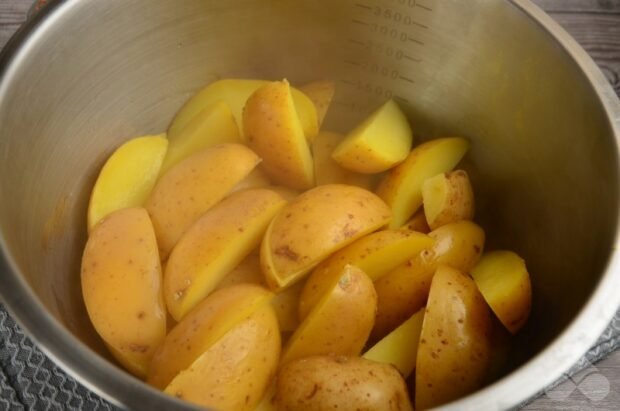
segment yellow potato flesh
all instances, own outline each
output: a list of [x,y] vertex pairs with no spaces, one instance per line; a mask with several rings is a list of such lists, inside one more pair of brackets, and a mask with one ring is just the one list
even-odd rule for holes
[[153,189],[145,205],[152,219],[158,241],[161,256],[162,260],[166,260],[170,252],[187,229],[204,213],[226,196],[235,185],[245,178],[260,161],[259,157],[246,147],[238,144],[224,144],[208,148],[185,159],[163,175]]
[[229,196],[203,215],[183,236],[172,252],[166,266],[164,280],[164,295],[169,312],[179,322],[192,308],[213,291],[219,282],[259,245],[263,235],[272,218],[287,202],[274,192],[264,189],[255,189],[242,191]]
[[168,145],[165,134],[155,136],[148,136],[135,138],[121,145],[108,159],[100,172],[92,191],[88,208],[88,231],[92,230],[95,224],[111,212],[124,208],[142,206],[150,194],[156,182]]
[[274,295],[262,287],[249,284],[241,284],[219,290],[210,295],[171,330],[154,356],[149,371],[147,382],[160,389],[164,389],[182,371],[188,368],[197,359],[234,327],[262,307],[269,304]]
[[474,213],[474,199],[473,190],[466,171],[458,170],[448,173],[442,173],[425,181],[422,188],[422,192],[424,211],[428,224],[432,230],[446,224],[462,220],[469,220],[473,219]]
[[393,218],[390,224],[390,228],[397,228],[402,226],[418,209],[422,204],[422,186],[425,180],[438,174],[452,170],[459,162],[465,154],[469,147],[468,141],[462,138],[455,137],[437,139],[422,144],[413,149],[404,162],[393,168],[380,184],[376,193],[392,208]]
[[375,286],[378,296],[378,311],[375,327],[372,335],[374,340],[381,338],[391,331],[425,305],[433,275],[439,265],[447,265],[468,273],[475,265],[481,256],[485,240],[484,231],[474,223],[467,221],[459,222],[445,225],[429,233],[429,237],[433,238],[435,242],[433,246],[397,268],[375,282]]
[[515,253],[510,251],[493,251],[485,254],[471,272],[473,278],[482,294],[498,318],[509,331],[514,334],[525,324],[530,314],[532,294],[530,279],[524,260]]
[[335,93],[335,85],[333,81],[323,80],[319,80],[300,86],[299,90],[307,96],[308,96],[313,103],[316,109],[319,127],[321,126]]
[[269,226],[261,245],[261,267],[268,285],[275,290],[284,288],[300,280],[313,268],[328,256],[361,237],[385,225],[391,219],[388,207],[374,194],[354,186],[340,185],[324,185],[307,191],[299,196],[278,213]]
[[[229,106],[240,130],[243,130],[243,108],[250,96],[259,88],[269,83],[269,81],[240,79],[226,79],[213,82],[194,95],[180,110],[175,117],[169,128],[168,134],[171,139],[175,138],[202,110],[218,102],[224,102]],[[295,110],[298,114],[303,131],[307,138],[311,139],[318,134],[318,124],[316,108],[308,96],[296,89],[292,88],[291,92]]]
[[423,250],[432,247],[434,240],[430,237],[417,232],[402,229],[380,231],[361,238],[334,254],[322,263],[313,271],[305,285],[299,303],[299,316],[302,320],[317,303],[333,283],[341,274],[344,267],[349,264],[358,267],[363,271],[374,281],[393,270],[418,254]]
[[371,174],[385,171],[406,159],[410,152],[413,139],[412,132],[407,119],[398,106],[393,100],[390,100],[348,134],[345,140],[340,143],[333,152],[332,157],[336,162],[346,169],[360,173]]
[[333,356],[314,356],[289,363],[279,371],[277,379],[277,391],[276,401],[278,410],[311,411],[344,410],[353,411],[413,411],[405,382],[394,367],[357,357]]
[[219,102],[204,109],[195,116],[180,133],[170,140],[169,148],[163,163],[160,174],[162,175],[179,162],[193,154],[211,146],[227,143],[241,143],[241,140],[238,127],[230,109],[225,103]]
[[247,144],[253,150],[263,159],[261,167],[274,182],[296,189],[308,189],[314,185],[314,174],[312,156],[292,99],[290,87],[287,81],[269,83],[256,90],[248,99],[243,111],[243,129]]
[[180,372],[166,388],[165,392],[176,397],[211,409],[225,411],[253,411],[262,398],[276,372],[280,351],[280,338],[277,321],[272,308],[267,305],[256,311],[248,318],[230,330],[202,354],[186,369]]
[[376,295],[371,279],[359,269],[353,266],[346,266],[341,275],[326,294],[304,320],[292,336],[284,349],[281,360],[281,365],[293,360],[314,355],[325,355],[329,354],[344,355],[359,355],[373,326],[376,309]]
[[145,210],[141,208],[128,208],[112,212],[93,228],[86,245],[82,259],[81,274],[82,293],[89,317],[96,330],[119,362],[135,375],[142,377],[146,375],[149,363],[155,351],[166,335],[166,313],[162,293],[162,278],[157,245],[151,222]]
[[425,409],[441,405],[466,395],[479,388],[484,381],[488,370],[490,351],[491,317],[490,310],[472,279],[447,266],[440,266],[433,278],[423,322],[416,364],[415,395],[415,409]]
[[415,367],[420,336],[424,314],[424,308],[423,308],[377,343],[364,354],[363,358],[386,364],[391,364],[396,367],[405,379],[414,371]]
[[318,185],[332,184],[337,183],[357,186],[368,190],[372,190],[375,184],[376,177],[365,174],[356,173],[345,169],[332,159],[331,155],[336,146],[345,138],[341,134],[325,131],[321,131],[312,144],[312,150],[314,162],[314,168],[316,183]]

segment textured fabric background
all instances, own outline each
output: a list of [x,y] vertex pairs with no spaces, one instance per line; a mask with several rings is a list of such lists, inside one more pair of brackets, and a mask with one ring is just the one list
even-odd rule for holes
[[[114,406],[92,393],[65,373],[41,352],[23,332],[0,304],[0,410],[108,410],[118,410]],[[560,381],[603,358],[609,353],[620,348],[620,310],[610,325],[592,348]]]

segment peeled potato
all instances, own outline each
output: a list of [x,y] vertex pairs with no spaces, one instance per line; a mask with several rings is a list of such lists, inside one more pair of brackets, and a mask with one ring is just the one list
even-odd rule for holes
[[335,93],[335,85],[333,81],[325,80],[319,80],[300,86],[299,90],[309,97],[316,109],[319,128],[321,126]]
[[471,393],[482,385],[486,376],[490,356],[491,314],[487,305],[472,279],[447,266],[440,266],[433,278],[423,323],[416,363],[415,396],[415,409],[425,409],[441,405]]
[[269,304],[274,295],[262,287],[249,284],[240,284],[216,291],[204,300],[171,330],[154,356],[150,366],[147,382],[160,389],[164,389],[182,371],[187,369],[205,352],[233,328],[262,307]]
[[261,246],[261,265],[267,284],[274,290],[284,288],[302,279],[304,275],[332,253],[361,237],[385,225],[390,220],[390,212],[386,205],[374,194],[356,187],[343,185],[324,185],[307,191],[288,204],[272,221],[266,233]]
[[219,282],[259,245],[263,235],[272,218],[286,203],[284,199],[274,192],[266,189],[255,189],[242,191],[229,196],[203,215],[199,220],[188,229],[172,252],[166,266],[164,280],[164,294],[169,312],[179,322],[191,309],[215,289]]
[[334,254],[314,269],[303,289],[299,302],[299,316],[302,320],[317,303],[333,283],[341,274],[344,267],[349,264],[358,267],[363,271],[374,281],[393,270],[418,254],[424,249],[432,247],[434,240],[423,234],[407,230],[384,230],[362,237]]
[[292,99],[289,83],[285,81],[268,83],[257,90],[249,97],[243,111],[243,128],[248,146],[253,150],[263,159],[262,168],[274,182],[296,189],[308,189],[314,185],[314,174],[312,156]]
[[146,136],[133,139],[123,144],[110,156],[101,170],[92,191],[88,208],[88,231],[92,230],[95,224],[111,212],[124,208],[142,206],[153,188],[157,179],[168,145],[165,134],[154,136]]
[[473,278],[482,294],[498,318],[509,331],[514,334],[525,324],[530,314],[532,294],[530,279],[524,260],[515,253],[510,251],[494,251],[485,254],[471,272]]
[[314,163],[314,168],[316,183],[318,185],[332,184],[336,183],[354,185],[368,190],[372,190],[376,181],[376,177],[365,174],[356,173],[345,169],[333,160],[331,156],[334,149],[345,137],[337,133],[322,131],[312,143],[312,148]]
[[459,162],[470,147],[468,141],[462,138],[456,137],[452,138],[442,138],[429,141],[420,145],[413,149],[404,162],[393,168],[380,184],[376,193],[392,208],[393,218],[390,224],[390,228],[397,228],[402,226],[417,210],[422,204],[422,184],[428,179],[438,174],[452,170]]
[[95,328],[117,360],[132,373],[140,377],[145,377],[152,356],[166,335],[166,311],[162,294],[162,280],[161,269],[153,227],[145,210],[141,208],[128,208],[112,212],[93,228],[86,245],[82,259],[81,276],[82,291],[88,315]]
[[425,309],[423,308],[415,314],[388,335],[378,342],[363,355],[364,358],[378,362],[392,365],[396,367],[404,378],[407,378],[413,371],[415,367],[420,336]]
[[[208,85],[191,98],[181,109],[177,114],[169,128],[168,134],[171,139],[175,138],[202,110],[220,101],[226,103],[231,109],[239,129],[243,130],[243,123],[242,112],[248,98],[259,88],[269,83],[269,81],[240,79],[222,79]],[[303,131],[307,138],[311,139],[318,134],[318,123],[316,109],[312,101],[303,93],[292,87],[291,92],[295,110],[298,114]]]
[[407,119],[398,106],[393,100],[390,100],[348,134],[344,141],[339,144],[333,152],[332,157],[336,162],[346,169],[361,173],[370,174],[386,171],[407,158],[411,149],[413,138],[412,132]]
[[241,138],[238,127],[231,111],[227,104],[221,102],[217,102],[198,113],[187,125],[180,133],[170,140],[169,148],[161,168],[160,174],[163,174],[184,159],[208,147],[220,144],[229,143],[241,143]]
[[339,277],[321,300],[307,316],[289,340],[282,353],[281,363],[285,364],[296,359],[316,355],[336,354],[341,355],[358,355],[361,351],[373,326],[376,309],[376,296],[372,282],[364,272],[354,266],[346,266]]
[[442,173],[425,181],[422,187],[422,194],[425,214],[427,222],[431,229],[435,229],[446,224],[462,220],[469,220],[473,219],[474,213],[474,199],[473,190],[468,176],[466,172],[462,170],[457,170],[449,173]]
[[413,411],[404,380],[394,367],[361,358],[340,356],[315,356],[294,361],[284,366],[277,375],[277,411],[314,411],[337,410],[381,411]]
[[170,252],[187,229],[204,213],[226,196],[235,185],[245,178],[260,161],[259,157],[245,146],[238,144],[224,144],[205,149],[185,159],[160,178],[153,190],[145,205],[152,219],[159,245],[162,260],[166,260]]
[[179,373],[166,388],[165,392],[176,397],[211,409],[225,411],[253,411],[262,398],[276,372],[280,350],[280,338],[277,321],[273,310],[268,304],[253,312],[248,318],[236,325],[212,345],[187,368]]
[[485,240],[485,232],[473,222],[465,221],[445,225],[428,234],[436,241],[431,248],[423,251],[408,262],[400,266],[375,282],[375,286],[378,296],[378,310],[376,322],[373,332],[373,340],[381,338],[391,331],[425,305],[433,275],[439,265],[447,265],[468,273],[475,265],[481,256]]

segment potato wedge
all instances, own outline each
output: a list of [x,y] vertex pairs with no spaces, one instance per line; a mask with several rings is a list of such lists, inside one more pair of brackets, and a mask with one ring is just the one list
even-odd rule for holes
[[420,210],[415,213],[413,217],[403,226],[407,229],[427,234],[431,231],[430,227],[429,227],[425,217],[424,210]]
[[156,182],[168,145],[168,141],[165,134],[154,136],[145,136],[132,139],[120,146],[108,159],[101,170],[92,191],[88,208],[87,224],[89,232],[103,218],[110,213],[123,208],[136,207],[141,207],[149,196]]
[[524,260],[515,253],[510,251],[494,251],[485,254],[471,272],[473,278],[480,291],[495,314],[505,327],[514,335],[525,324],[530,314],[532,299],[532,293],[530,279]]
[[353,172],[342,167],[335,161],[331,157],[333,151],[336,147],[345,137],[337,133],[322,131],[312,143],[312,147],[316,185],[334,184],[335,183],[353,185],[372,191],[376,182],[376,176],[372,176]]
[[232,188],[247,176],[260,161],[259,157],[247,147],[237,144],[225,144],[208,148],[185,159],[160,178],[153,190],[145,205],[152,219],[158,241],[161,259],[166,260],[170,252],[187,229],[204,213],[226,196]]
[[357,240],[334,254],[315,268],[306,283],[299,301],[299,318],[303,320],[342,273],[343,268],[349,264],[358,267],[374,281],[406,262],[424,250],[433,246],[434,240],[430,237],[417,232],[406,230],[385,230],[370,234]]
[[425,309],[423,308],[398,327],[368,350],[362,357],[373,361],[392,365],[396,367],[405,379],[412,373],[415,367],[420,336]]
[[181,161],[193,154],[215,145],[229,143],[241,143],[241,138],[239,130],[232,113],[227,104],[222,102],[217,102],[198,113],[177,136],[171,139],[167,153],[161,168],[160,176]]
[[474,223],[464,220],[459,222],[445,225],[429,233],[429,237],[433,238],[435,242],[433,247],[422,252],[408,262],[400,266],[375,282],[375,286],[378,296],[378,310],[376,322],[372,337],[373,341],[382,338],[426,304],[428,294],[432,278],[438,265],[447,265],[455,268],[463,272],[469,272],[475,265],[482,254],[485,238],[484,231]]
[[166,335],[166,312],[162,292],[162,275],[154,231],[146,210],[139,208],[125,208],[111,213],[93,228],[86,245],[82,259],[81,274],[82,293],[89,317],[96,330],[119,362],[132,373],[140,377],[146,376],[148,366],[155,351]]
[[450,267],[440,266],[434,275],[424,317],[416,363],[415,404],[416,409],[425,409],[441,405],[466,395],[480,387],[486,376],[490,356],[491,316],[489,308],[471,278]]
[[193,362],[189,367],[178,374],[165,389],[166,393],[201,406],[224,411],[253,411],[262,398],[276,372],[280,350],[280,336],[276,317],[271,306],[265,305],[253,313],[246,319],[232,328]]
[[377,363],[363,358],[339,356],[314,356],[294,361],[284,366],[278,374],[276,403],[278,411],[314,411],[337,410],[381,411],[413,411],[405,383],[396,369],[389,365]]
[[353,130],[347,136],[336,148],[333,152],[332,157],[337,163],[346,169],[360,173],[371,174],[382,172],[387,170],[406,159],[410,152],[413,140],[413,135],[407,119],[398,106],[393,100],[389,100]]
[[289,83],[285,80],[281,82],[273,82],[259,88],[249,97],[243,111],[243,128],[248,146],[258,154],[263,160],[261,167],[274,182],[296,189],[308,189],[314,185],[314,174],[312,156],[292,99]]
[[[269,82],[261,80],[233,79],[222,79],[208,85],[196,94],[182,107],[173,120],[167,133],[171,139],[175,138],[188,124],[198,114],[204,109],[220,101],[226,103],[231,109],[239,129],[243,131],[243,123],[242,114],[243,108],[251,94]],[[318,123],[316,109],[313,103],[307,95],[292,87],[291,92],[295,110],[298,114],[301,125],[307,138],[311,139],[318,134]]]
[[182,371],[188,368],[205,352],[233,328],[262,307],[269,304],[273,297],[272,293],[262,287],[249,284],[240,284],[219,290],[210,295],[204,300],[171,330],[153,357],[150,367],[147,382],[157,388],[162,389],[166,388],[175,377]]
[[292,201],[296,198],[301,194],[301,192],[296,190],[291,189],[287,187],[273,185],[272,185],[265,187],[277,193],[290,203]]
[[275,311],[278,318],[279,327],[282,332],[294,332],[298,327],[300,322],[298,315],[298,304],[304,283],[302,282],[294,285],[277,293],[272,302]]
[[319,80],[300,86],[299,90],[307,96],[308,96],[313,103],[316,109],[319,128],[322,124],[335,93],[335,84],[333,81],[325,80]]
[[458,170],[447,173],[442,173],[425,181],[422,187],[422,195],[425,215],[429,226],[433,230],[443,225],[462,220],[472,220],[474,215],[474,196],[472,187],[467,173],[463,170]]
[[285,364],[293,360],[314,355],[325,355],[329,354],[346,355],[359,355],[373,326],[376,310],[376,295],[372,282],[369,277],[357,267],[348,265],[343,270],[341,275],[334,283],[327,293],[308,315],[287,343],[282,353],[281,364]]
[[343,185],[325,185],[306,191],[286,206],[273,220],[266,233],[261,246],[261,266],[269,287],[275,290],[282,289],[302,279],[304,275],[332,253],[370,232],[374,231],[387,223],[390,217],[389,209],[379,198],[372,193],[356,187]]
[[376,193],[392,208],[393,218],[389,227],[394,228],[400,227],[415,213],[422,204],[422,186],[425,180],[443,172],[450,171],[458,164],[469,148],[469,142],[462,138],[455,137],[451,138],[442,138],[426,142],[413,149],[405,161],[393,169],[389,173],[381,182]]
[[258,246],[272,218],[287,202],[273,191],[262,189],[254,189],[239,192],[227,197],[206,213],[188,229],[172,252],[166,266],[164,278],[164,295],[169,312],[179,322],[191,309],[215,289],[219,282]]

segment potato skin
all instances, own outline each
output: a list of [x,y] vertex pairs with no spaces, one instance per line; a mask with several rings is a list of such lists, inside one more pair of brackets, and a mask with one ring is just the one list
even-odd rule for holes
[[281,363],[283,364],[296,359],[314,355],[325,355],[329,354],[344,355],[358,355],[364,346],[373,327],[376,313],[376,294],[371,280],[365,273],[355,266],[348,265],[344,267],[340,276],[333,284],[331,288],[302,322],[288,342],[282,353]]
[[309,146],[293,102],[289,84],[286,80],[281,82],[271,82],[259,88],[249,97],[243,110],[243,128],[248,146],[258,154],[263,160],[261,167],[273,182],[292,188],[301,190],[311,188],[314,184],[314,173],[312,157]]
[[468,150],[469,142],[463,138],[453,137],[432,140],[415,147],[410,153],[405,161],[392,169],[381,182],[376,192],[392,209],[393,217],[389,228],[399,228],[413,215],[422,204],[422,186],[425,180],[443,172],[449,171],[455,167]]
[[487,304],[471,278],[452,268],[445,266],[440,266],[434,275],[424,317],[416,362],[415,401],[416,409],[425,409],[441,405],[473,392],[483,384],[487,375],[491,349],[491,313]]
[[285,204],[285,200],[273,191],[265,189],[252,189],[238,192],[226,198],[204,214],[183,235],[173,250],[166,265],[164,280],[164,295],[169,312],[178,321],[184,317],[188,311],[214,290],[218,283],[260,244],[263,235],[272,218]]
[[313,268],[332,253],[370,232],[374,231],[388,223],[391,215],[388,206],[373,193],[357,187],[337,184],[318,186],[300,195],[281,210],[271,223],[261,245],[261,267],[270,288],[277,290],[288,286],[298,281]]
[[262,398],[276,372],[281,345],[276,316],[271,306],[266,304],[230,330],[186,369],[180,372],[166,388],[165,392],[176,397],[211,409],[223,411],[253,411]]
[[378,297],[378,313],[372,336],[373,341],[380,339],[412,315],[425,304],[433,275],[439,265],[448,265],[464,272],[469,272],[479,260],[484,247],[485,235],[483,229],[474,223],[465,220],[445,225],[429,233],[430,237],[436,241],[433,247],[424,251],[409,261],[375,282],[375,287]]
[[210,147],[185,159],[172,168],[159,179],[145,205],[153,222],[158,241],[161,259],[165,261],[171,251],[186,230],[204,213],[216,204],[230,192],[236,184],[245,178],[260,161],[259,157],[245,146],[238,144],[223,144],[216,146]]
[[86,245],[82,259],[81,276],[82,292],[88,314],[97,332],[120,363],[131,372],[140,377],[145,377],[152,356],[166,335],[166,312],[162,292],[162,274],[153,227],[146,211],[142,208],[129,208],[113,212],[95,225]]
[[219,290],[210,295],[197,306],[181,321],[170,331],[152,359],[147,382],[156,388],[163,389],[168,385],[177,374],[186,369],[203,353],[207,350],[232,328],[246,318],[263,305],[267,304],[273,296],[269,291],[262,287],[250,284],[240,284]]
[[343,410],[372,411],[402,411],[413,410],[404,381],[397,370],[391,366],[356,357],[332,356],[315,356],[291,362],[283,367],[278,374],[276,403],[278,411],[320,411],[336,409]]
[[473,220],[475,209],[475,204],[473,190],[467,173],[463,170],[456,170],[451,172],[442,174],[425,181],[422,190],[424,206],[424,210],[429,227],[434,230],[446,224],[463,220]]
[[373,233],[361,238],[335,253],[316,267],[306,282],[299,303],[299,318],[303,320],[341,273],[344,267],[348,264],[354,265],[363,271],[374,281],[393,270],[418,254],[423,250],[432,246],[434,242],[432,238],[420,233],[404,229],[397,230],[384,230]]

